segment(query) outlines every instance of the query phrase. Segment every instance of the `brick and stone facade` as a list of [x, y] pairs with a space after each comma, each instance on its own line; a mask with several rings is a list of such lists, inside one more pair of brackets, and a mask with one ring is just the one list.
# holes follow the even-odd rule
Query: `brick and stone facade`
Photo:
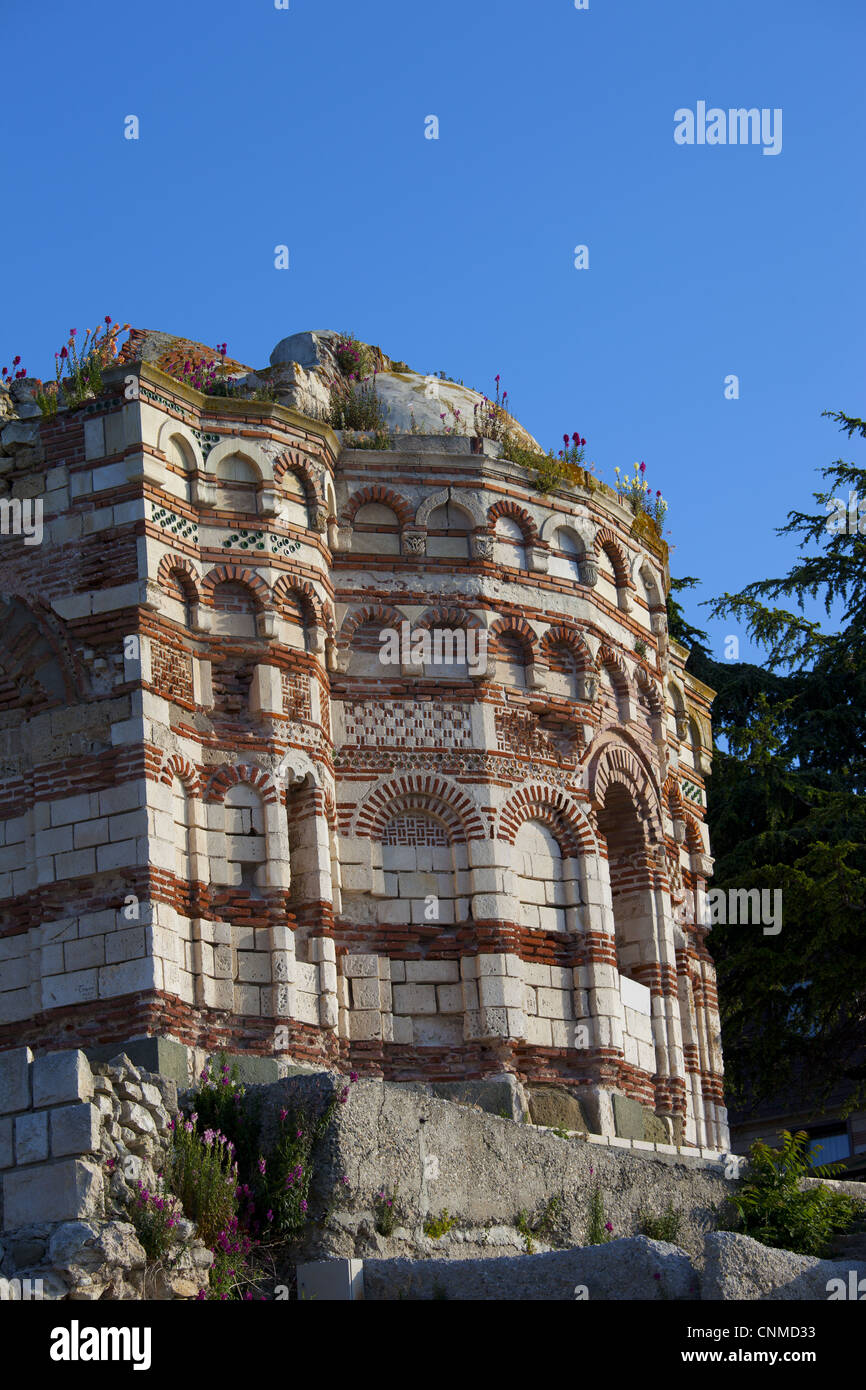
[[[471, 1080], [505, 1074], [571, 1088], [599, 1133], [614, 1133], [613, 1096], [635, 1099], [667, 1121], [673, 1141], [714, 1149], [727, 1147], [718, 1011], [703, 899], [711, 864], [705, 818], [712, 692], [684, 672], [686, 653], [666, 633], [667, 549], [654, 527], [589, 480], [544, 495], [493, 443], [455, 436], [398, 436], [392, 449], [351, 448], [322, 421], [270, 400], [204, 397], [146, 361], [129, 361], [107, 376], [102, 398], [44, 421], [29, 410], [0, 433], [0, 485], [7, 498], [44, 499], [43, 543], [0, 537], [0, 1047], [119, 1049], [138, 1037], [347, 1067], [393, 1080]], [[386, 632], [468, 634], [487, 661], [425, 660], [419, 644], [383, 665], [381, 636]]]

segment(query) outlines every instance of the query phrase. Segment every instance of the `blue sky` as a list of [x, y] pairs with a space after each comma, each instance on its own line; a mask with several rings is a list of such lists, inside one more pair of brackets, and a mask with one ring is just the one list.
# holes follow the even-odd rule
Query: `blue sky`
[[[592, 0], [583, 12], [569, 0], [440, 0], [435, 6], [396, 0], [294, 0], [282, 11], [269, 0], [135, 6], [85, 2], [14, 8], [4, 15], [3, 304], [0, 362], [20, 353], [31, 374], [53, 375], [53, 356], [70, 327], [116, 318], [227, 346], [239, 359], [262, 366], [279, 338], [307, 327], [346, 329], [424, 372], [442, 370], [484, 390], [500, 372], [518, 416], [546, 446], [579, 428], [601, 477], [645, 459], [650, 481], [668, 497], [672, 571], [703, 578], [702, 598], [787, 568], [793, 546], [772, 534], [789, 509], [807, 504], [820, 464], [863, 455], [820, 416], [824, 408], [863, 414], [866, 113], [862, 67], [866, 9], [859, 0], [730, 0], [725, 4]], [[708, 106], [782, 108], [782, 152], [770, 157], [754, 146], [679, 147], [673, 140], [675, 110]], [[277, 244], [289, 246], [290, 270], [273, 268]], [[723, 397], [727, 374], [739, 376], [739, 400]], [[141, 121], [138, 141], [122, 137], [130, 113]], [[577, 244], [589, 247], [589, 269], [573, 268]], [[428, 115], [439, 117], [439, 140], [423, 138]], [[717, 656], [731, 623], [711, 626]], [[688, 614], [704, 626], [704, 615], [689, 598]]]

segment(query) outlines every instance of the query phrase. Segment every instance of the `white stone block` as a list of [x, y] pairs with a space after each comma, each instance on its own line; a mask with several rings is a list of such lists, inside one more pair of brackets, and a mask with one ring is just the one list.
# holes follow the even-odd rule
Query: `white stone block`
[[548, 1047], [552, 1046], [552, 1038], [550, 1020], [545, 1018], [525, 1016], [525, 1037], [527, 1042], [534, 1045]]
[[89, 1101], [93, 1093], [93, 1078], [89, 1063], [84, 1053], [79, 1050], [67, 1050], [35, 1055], [32, 1069], [33, 1105], [38, 1108], [80, 1101]]
[[626, 976], [620, 975], [620, 993], [623, 1005], [647, 1016], [651, 1015], [651, 991], [648, 987]]
[[435, 990], [432, 985], [408, 984], [402, 985], [394, 985], [393, 990], [393, 1006], [395, 1014], [431, 1014], [436, 1012], [436, 1003]]
[[502, 1007], [522, 1009], [523, 1001], [523, 982], [511, 976], [492, 976], [482, 975], [479, 979], [479, 998], [481, 1008]]
[[459, 980], [459, 964], [455, 961], [433, 960], [406, 962], [406, 980], [410, 983], [453, 983]]
[[297, 1269], [298, 1297], [300, 1301], [359, 1301], [364, 1299], [363, 1261], [359, 1259], [332, 1258], [327, 1260], [298, 1264]]
[[380, 985], [377, 975], [376, 979], [362, 978], [353, 978], [351, 987], [352, 997], [352, 1007], [356, 1010], [378, 1010], [380, 1006]]
[[93, 1104], [85, 1102], [54, 1109], [51, 1113], [51, 1152], [53, 1157], [84, 1154], [98, 1151], [100, 1146], [101, 1120], [99, 1109]]

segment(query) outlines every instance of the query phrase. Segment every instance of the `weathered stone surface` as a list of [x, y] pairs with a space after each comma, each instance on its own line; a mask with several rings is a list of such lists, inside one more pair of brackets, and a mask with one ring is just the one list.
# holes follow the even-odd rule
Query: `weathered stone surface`
[[697, 1297], [697, 1278], [688, 1256], [675, 1246], [638, 1236], [595, 1246], [523, 1256], [486, 1259], [413, 1261], [404, 1259], [364, 1260], [364, 1293], [367, 1301], [450, 1299], [464, 1301], [569, 1301], [584, 1297], [591, 1302], [602, 1300], [689, 1300]]
[[115, 1071], [116, 1076], [112, 1077], [113, 1080], [139, 1083], [143, 1077], [139, 1069], [125, 1053], [119, 1053], [108, 1061], [108, 1075]]
[[80, 1050], [69, 1050], [37, 1055], [33, 1064], [33, 1104], [38, 1107], [55, 1105], [70, 1102], [90, 1099], [93, 1092], [93, 1078], [86, 1056]]
[[550, 1085], [532, 1085], [526, 1087], [529, 1106], [529, 1113], [533, 1124], [553, 1128], [561, 1128], [572, 1131], [588, 1132], [589, 1128], [580, 1103], [571, 1092], [562, 1087]]
[[0, 1170], [12, 1166], [14, 1160], [13, 1137], [13, 1118], [9, 1117], [0, 1117]]
[[630, 1098], [615, 1094], [612, 1098], [616, 1135], [621, 1138], [657, 1143], [671, 1143], [671, 1137], [668, 1127], [664, 1120], [653, 1113], [649, 1108]]
[[121, 1105], [121, 1122], [132, 1130], [141, 1134], [150, 1134], [155, 1132], [156, 1127], [153, 1118], [148, 1110], [143, 1106], [134, 1102], [124, 1101]]
[[516, 1078], [509, 1074], [501, 1077], [472, 1081], [439, 1082], [431, 1083], [430, 1091], [434, 1096], [463, 1105], [475, 1106], [487, 1113], [514, 1120], [521, 1120], [526, 1111], [526, 1104], [519, 1084]]
[[15, 1155], [16, 1163], [21, 1165], [44, 1161], [48, 1156], [49, 1149], [48, 1132], [48, 1114], [44, 1112], [31, 1112], [15, 1117]]
[[14, 1241], [10, 1245], [10, 1251], [12, 1259], [16, 1268], [24, 1268], [31, 1265], [36, 1265], [44, 1258], [46, 1251], [46, 1245], [44, 1241], [31, 1237], [25, 1237]]
[[[678, 1244], [698, 1261], [703, 1257], [703, 1235], [715, 1225], [715, 1207], [732, 1187], [721, 1166], [671, 1154], [615, 1148], [576, 1137], [570, 1139], [431, 1096], [426, 1088], [365, 1080], [350, 1086], [348, 1104], [338, 1107], [328, 1140], [319, 1154], [316, 1192], [323, 1205], [341, 1188], [344, 1174], [350, 1181], [328, 1223], [311, 1225], [305, 1257], [431, 1254], [422, 1226], [425, 1215], [447, 1208], [458, 1224], [436, 1248], [460, 1259], [494, 1253], [489, 1227], [502, 1228], [511, 1242], [495, 1243], [496, 1254], [523, 1254], [526, 1244], [514, 1225], [521, 1209], [535, 1220], [555, 1196], [563, 1202], [556, 1233], [561, 1244], [579, 1246], [585, 1241], [593, 1187], [599, 1183], [615, 1237], [639, 1235], [643, 1212], [661, 1210], [673, 1199], [682, 1221]], [[282, 1081], [263, 1089], [263, 1149], [273, 1142], [275, 1112], [285, 1103], [325, 1104], [329, 1093], [345, 1084], [341, 1077], [325, 1074]], [[401, 1233], [386, 1239], [385, 1249], [375, 1243], [370, 1193], [398, 1183]]]
[[[30, 465], [44, 461], [44, 448], [42, 444], [40, 430], [40, 421], [35, 418], [31, 421], [15, 420], [5, 425], [0, 434], [0, 446], [5, 454], [14, 456], [21, 455]], [[41, 414], [37, 405], [35, 406], [37, 416]], [[23, 412], [19, 409], [19, 415]]]
[[14, 1049], [0, 1053], [0, 1115], [29, 1109], [30, 1104], [30, 1066], [33, 1055], [29, 1047]]
[[85, 1102], [53, 1110], [51, 1114], [51, 1150], [54, 1157], [92, 1152], [97, 1151], [100, 1145], [101, 1125], [99, 1110], [95, 1105]]
[[829, 1300], [832, 1294], [844, 1299], [846, 1289], [866, 1278], [866, 1263], [826, 1260], [767, 1247], [747, 1236], [729, 1232], [713, 1232], [706, 1237], [703, 1294], [704, 1300], [761, 1300], [768, 1301]]
[[65, 1159], [28, 1169], [14, 1169], [4, 1174], [4, 1229], [10, 1231], [38, 1220], [47, 1222], [64, 1221], [98, 1214], [103, 1190], [102, 1172], [95, 1164], [83, 1159]]

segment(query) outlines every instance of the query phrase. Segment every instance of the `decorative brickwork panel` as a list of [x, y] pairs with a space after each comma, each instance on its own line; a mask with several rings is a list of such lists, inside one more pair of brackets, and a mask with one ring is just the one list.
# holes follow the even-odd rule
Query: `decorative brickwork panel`
[[192, 663], [189, 654], [182, 649], [173, 648], [162, 642], [154, 641], [152, 645], [152, 683], [159, 694], [165, 698], [188, 704], [193, 703]]
[[428, 817], [407, 814], [395, 818], [386, 825], [382, 838], [382, 846], [444, 846], [449, 843], [443, 824]]
[[361, 746], [374, 745], [393, 747], [418, 746], [452, 748], [467, 748], [472, 747], [471, 719], [468, 705], [421, 704], [409, 701], [371, 701], [345, 705], [346, 742]]
[[498, 750], [516, 753], [526, 756], [534, 754], [546, 757], [557, 756], [557, 751], [550, 738], [539, 726], [538, 717], [527, 711], [513, 711], [505, 709], [496, 709], [495, 725]]
[[287, 716], [292, 719], [309, 721], [311, 717], [310, 690], [309, 678], [302, 673], [288, 672], [283, 671], [282, 676], [283, 708]]

